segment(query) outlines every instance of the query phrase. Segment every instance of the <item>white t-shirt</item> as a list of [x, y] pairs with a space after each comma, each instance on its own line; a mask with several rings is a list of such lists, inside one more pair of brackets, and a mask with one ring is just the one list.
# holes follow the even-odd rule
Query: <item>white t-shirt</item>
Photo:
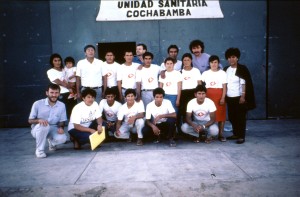
[[111, 106], [110, 107], [107, 103], [107, 99], [102, 99], [99, 104], [100, 113], [102, 113], [104, 110], [105, 117], [107, 121], [117, 121], [117, 116], [119, 109], [122, 105], [122, 104], [117, 101], [114, 101], [114, 104]]
[[216, 107], [214, 103], [211, 99], [207, 98], [206, 97], [204, 101], [200, 106], [197, 102], [197, 98], [195, 98], [188, 102], [187, 108], [187, 112], [192, 114], [195, 121], [197, 120], [204, 121], [209, 121], [210, 119], [210, 113], [216, 111]]
[[142, 113], [145, 112], [144, 105], [142, 100], [141, 100], [138, 102], [135, 101], [134, 105], [130, 108], [127, 107], [127, 103], [123, 104], [119, 109], [118, 116], [118, 120], [123, 120], [124, 118], [124, 122], [127, 123], [129, 118], [138, 114], [138, 113]]
[[150, 64], [152, 65], [148, 68], [143, 67], [141, 70], [137, 70], [136, 75], [136, 82], [141, 82], [141, 89], [154, 89], [158, 87], [158, 75], [160, 74], [161, 68], [160, 66], [154, 64]]
[[[51, 83], [57, 84], [54, 81], [54, 80], [59, 79], [61, 81], [65, 80], [64, 75], [65, 77], [65, 72], [63, 71], [59, 71], [53, 68], [52, 68], [47, 71], [47, 75]], [[66, 88], [60, 85], [60, 90], [61, 88], [60, 93], [63, 94], [61, 93], [66, 93], [70, 91]]]
[[[155, 101], [150, 102], [147, 106], [146, 109], [146, 119], [151, 119], [151, 115], [152, 116], [155, 118], [159, 115], [165, 114], [169, 114], [175, 112], [174, 108], [173, 108], [172, 104], [169, 100], [165, 99], [164, 98], [160, 107], [159, 105], [159, 107], [155, 105]], [[162, 118], [157, 123], [167, 122], [167, 118]]]
[[189, 71], [182, 69], [182, 79], [183, 77], [182, 86], [182, 90], [193, 89], [198, 85], [198, 81], [203, 79], [199, 70], [199, 69], [191, 67], [193, 68]]
[[136, 71], [140, 64], [134, 63], [133, 63], [129, 66], [122, 64], [119, 68], [121, 69], [118, 69], [117, 74], [117, 81], [122, 81], [122, 87], [127, 89], [130, 88], [135, 89], [136, 87]]
[[224, 70], [219, 70], [215, 72], [211, 70], [207, 70], [209, 71], [204, 71], [202, 75], [202, 79], [206, 84], [206, 88], [223, 88], [223, 84], [226, 84], [227, 82], [227, 76]]
[[230, 97], [236, 97], [241, 96], [242, 92], [242, 85], [245, 84], [245, 80], [236, 76], [235, 74], [236, 72], [236, 68], [229, 67], [226, 71], [227, 77], [227, 96]]
[[[180, 71], [182, 66], [182, 61], [181, 60], [177, 60], [177, 61], [174, 66], [174, 70]], [[161, 65], [162, 70], [166, 70], [165, 64], [164, 61]]]
[[86, 59], [80, 60], [77, 64], [76, 76], [82, 77], [81, 78], [81, 85], [85, 87], [101, 87], [102, 85], [102, 76], [104, 76], [102, 69], [103, 67], [103, 61], [96, 58], [95, 57], [92, 63], [91, 63]]
[[115, 62], [111, 64], [106, 63], [108, 62], [104, 62], [103, 65], [103, 75], [107, 75], [107, 87], [110, 87], [117, 86], [117, 72], [119, 68], [120, 70], [120, 64], [119, 64], [116, 62]]
[[74, 77], [71, 79], [68, 78], [72, 76], [76, 73], [76, 67], [70, 67], [72, 68], [64, 67], [65, 76], [65, 80], [68, 82], [76, 82], [76, 77]]
[[163, 83], [163, 88], [165, 92], [165, 94], [173, 95], [177, 95], [178, 93], [178, 82], [181, 82], [182, 80], [182, 76], [180, 72], [175, 70], [174, 70], [170, 72], [166, 71], [165, 73], [165, 77], [163, 80], [160, 75], [159, 80], [159, 82]]
[[102, 117], [102, 113], [101, 115], [99, 107], [97, 103], [98, 102], [94, 102], [91, 106], [88, 106], [82, 101], [74, 107], [71, 114], [70, 121], [68, 126], [68, 130], [72, 129], [74, 128], [74, 124], [80, 124], [80, 125], [85, 127], [89, 127], [93, 120], [98, 119], [96, 118]]

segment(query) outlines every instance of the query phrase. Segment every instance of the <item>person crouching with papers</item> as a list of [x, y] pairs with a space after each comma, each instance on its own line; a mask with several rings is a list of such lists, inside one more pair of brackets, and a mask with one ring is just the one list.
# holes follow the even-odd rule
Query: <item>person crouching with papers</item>
[[75, 151], [82, 148], [80, 147], [84, 144], [89, 143], [89, 137], [92, 133], [96, 132], [101, 133], [102, 131], [102, 114], [96, 101], [95, 102], [96, 95], [96, 91], [90, 88], [85, 88], [81, 93], [82, 99], [83, 101], [78, 104], [74, 107], [72, 111], [68, 128], [70, 136], [70, 140], [73, 142]]

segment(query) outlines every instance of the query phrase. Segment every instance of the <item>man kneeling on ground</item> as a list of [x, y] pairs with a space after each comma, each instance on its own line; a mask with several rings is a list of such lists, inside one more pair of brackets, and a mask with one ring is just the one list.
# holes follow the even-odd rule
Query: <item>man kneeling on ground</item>
[[67, 120], [65, 104], [57, 100], [60, 94], [60, 87], [56, 84], [50, 84], [46, 92], [47, 98], [36, 101], [33, 105], [30, 113], [28, 122], [30, 123], [32, 128], [31, 132], [32, 136], [36, 139], [36, 149], [35, 153], [37, 158], [44, 158], [47, 156], [44, 151], [47, 138], [48, 138], [49, 148], [50, 152], [56, 150], [56, 145], [65, 143], [67, 138], [66, 134], [64, 132], [64, 122]]
[[137, 133], [138, 137], [137, 144], [135, 145], [139, 146], [142, 146], [143, 144], [142, 138], [143, 140], [142, 127], [143, 129], [145, 123], [144, 119], [145, 113], [143, 101], [141, 100], [138, 102], [135, 101], [136, 97], [136, 93], [134, 89], [127, 89], [125, 92], [125, 96], [126, 102], [119, 109], [118, 116], [118, 120], [116, 126], [116, 131], [114, 134], [116, 138], [127, 139], [131, 142], [130, 132]]
[[[206, 97], [206, 87], [202, 85], [198, 85], [195, 89], [194, 94], [196, 98], [195, 98], [188, 102], [186, 116], [186, 123], [183, 124], [181, 128], [184, 133], [197, 137], [196, 138], [194, 142], [198, 143], [199, 139], [202, 134], [206, 135], [206, 139], [205, 141], [206, 143], [210, 143], [212, 141], [213, 137], [218, 135], [218, 127], [215, 123], [215, 113], [216, 109], [215, 105], [211, 99], [207, 98]], [[193, 121], [192, 118], [192, 114], [193, 116]]]
[[147, 132], [151, 130], [154, 136], [154, 143], [159, 143], [161, 139], [161, 134], [163, 134], [169, 139], [170, 145], [171, 147], [175, 147], [176, 145], [175, 141], [173, 140], [175, 131], [176, 129], [175, 125], [176, 119], [176, 113], [170, 101], [166, 99], [164, 99], [165, 93], [163, 89], [161, 88], [156, 88], [153, 92], [154, 101], [151, 102], [147, 105], [146, 110], [146, 125], [143, 130], [143, 132]]
[[70, 121], [68, 127], [69, 132], [70, 136], [70, 140], [73, 142], [75, 151], [76, 150], [81, 149], [81, 145], [91, 142], [89, 140], [89, 136], [93, 133], [98, 131], [98, 133], [102, 133], [102, 114], [96, 101], [95, 102], [96, 95], [96, 91], [90, 88], [85, 88], [81, 93], [82, 99], [83, 101], [76, 105], [73, 109], [71, 115]]

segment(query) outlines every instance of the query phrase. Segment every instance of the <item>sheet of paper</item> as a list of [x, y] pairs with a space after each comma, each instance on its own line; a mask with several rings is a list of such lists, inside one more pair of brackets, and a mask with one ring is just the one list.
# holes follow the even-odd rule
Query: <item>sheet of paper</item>
[[105, 127], [102, 127], [102, 131], [101, 134], [98, 134], [98, 132], [96, 132], [92, 134], [89, 136], [91, 148], [91, 150], [93, 150], [102, 143], [105, 139]]

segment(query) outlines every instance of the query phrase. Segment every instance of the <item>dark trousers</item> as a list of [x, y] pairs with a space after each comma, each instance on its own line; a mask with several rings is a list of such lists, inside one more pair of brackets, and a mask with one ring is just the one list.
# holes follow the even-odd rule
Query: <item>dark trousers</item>
[[239, 103], [240, 97], [226, 97], [226, 99], [228, 110], [228, 118], [232, 125], [233, 130], [233, 134], [240, 138], [245, 138], [246, 122], [246, 116], [247, 112], [245, 104], [241, 104]]
[[[173, 138], [176, 131], [176, 125], [175, 127], [176, 119], [174, 118], [167, 118], [167, 121], [155, 125], [161, 130], [161, 134], [165, 136], [168, 140], [169, 139]], [[153, 139], [157, 139], [157, 137], [158, 136], [154, 135], [152, 128], [146, 124], [143, 129], [142, 131], [144, 136], [152, 136]]]
[[194, 98], [195, 98], [194, 93], [194, 89], [185, 89], [187, 90], [183, 90], [181, 91], [180, 106], [179, 111], [181, 115], [183, 118], [183, 122], [185, 122], [186, 112], [188, 102]]
[[58, 100], [59, 100], [64, 103], [66, 108], [67, 118], [70, 119], [70, 117], [73, 107], [77, 104], [77, 100], [74, 100], [74, 98], [68, 99], [68, 97], [70, 93], [68, 92], [66, 93], [60, 94], [60, 96]]
[[[92, 134], [89, 132], [84, 132], [77, 130], [74, 128], [68, 131], [70, 135], [71, 136], [76, 140], [77, 140], [80, 145], [87, 144], [85, 143], [90, 143], [89, 136]], [[94, 120], [89, 127], [90, 128], [95, 129], [93, 130], [97, 130], [97, 127], [98, 125], [96, 120]]]

